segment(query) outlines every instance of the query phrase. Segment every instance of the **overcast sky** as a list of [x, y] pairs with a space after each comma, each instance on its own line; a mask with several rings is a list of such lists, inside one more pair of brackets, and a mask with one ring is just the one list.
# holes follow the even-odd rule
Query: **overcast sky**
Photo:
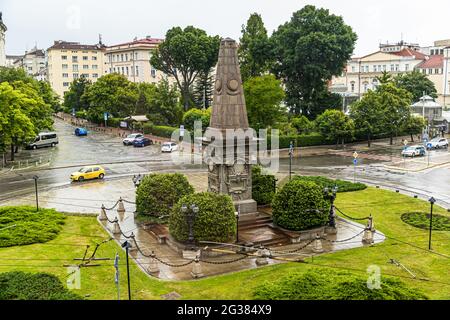
[[3, 13], [3, 19], [8, 28], [6, 40], [6, 54], [22, 54], [27, 49], [31, 49], [37, 42], [38, 48], [47, 48], [56, 40], [76, 41], [88, 44], [98, 43], [98, 34], [102, 34], [104, 44], [109, 45], [130, 41], [135, 37], [143, 38], [147, 35], [154, 37], [164, 37], [167, 30], [173, 26], [183, 26], [192, 25], [204, 29], [210, 34], [239, 39], [242, 25], [254, 11], [261, 14], [270, 34], [281, 24], [289, 20], [293, 12], [298, 10], [308, 3], [329, 9], [334, 14], [343, 16], [344, 20], [359, 35], [354, 55], [363, 55], [377, 50], [379, 42], [404, 40], [432, 46], [433, 41], [450, 38], [450, 30], [447, 22], [450, 11], [450, 0], [440, 0], [417, 1], [411, 0], [319, 0], [311, 1], [289, 0], [229, 0], [225, 1], [211, 0], [41, 0], [37, 1], [25, 0], [0, 0], [0, 9]]

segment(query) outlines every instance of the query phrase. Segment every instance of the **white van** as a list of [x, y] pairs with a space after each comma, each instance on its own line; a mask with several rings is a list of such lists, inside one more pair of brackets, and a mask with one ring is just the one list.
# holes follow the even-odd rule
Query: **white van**
[[55, 132], [42, 132], [44, 133], [39, 133], [39, 134], [33, 141], [28, 144], [27, 145], [27, 149], [36, 149], [42, 147], [47, 147], [52, 146], [50, 147], [55, 147], [59, 142], [57, 135]]

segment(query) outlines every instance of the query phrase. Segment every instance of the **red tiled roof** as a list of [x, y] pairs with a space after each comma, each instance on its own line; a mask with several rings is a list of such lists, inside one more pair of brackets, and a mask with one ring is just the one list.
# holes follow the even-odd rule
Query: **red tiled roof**
[[142, 44], [146, 45], [153, 45], [162, 43], [164, 41], [163, 39], [151, 38], [145, 38], [143, 39], [142, 39], [130, 42], [114, 45], [108, 47], [108, 48], [121, 46], [136, 45]]
[[443, 66], [444, 55], [433, 55], [427, 60], [418, 65], [417, 68], [425, 69], [442, 68]]
[[413, 56], [417, 59], [420, 60], [424, 60], [426, 59], [426, 55], [420, 52], [413, 50], [409, 48], [404, 48], [404, 49], [398, 52], [389, 52], [392, 54], [399, 56], [407, 57], [409, 56]]
[[87, 45], [81, 44], [77, 42], [56, 41], [55, 41], [54, 40], [54, 45], [47, 49], [49, 50], [54, 49], [58, 49], [87, 50], [99, 50], [104, 48], [104, 45], [97, 44], [95, 45]]

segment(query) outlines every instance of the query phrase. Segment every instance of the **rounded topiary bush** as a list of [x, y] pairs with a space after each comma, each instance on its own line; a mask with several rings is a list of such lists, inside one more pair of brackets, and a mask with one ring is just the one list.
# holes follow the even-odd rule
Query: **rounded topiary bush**
[[262, 173], [262, 168], [259, 166], [252, 166], [252, 198], [256, 201], [258, 205], [266, 205], [271, 203], [275, 194], [276, 188], [276, 180], [275, 176]]
[[169, 220], [169, 230], [171, 235], [177, 240], [181, 242], [187, 241], [189, 237], [189, 226], [187, 221], [187, 215], [180, 210], [183, 204], [189, 208], [193, 204], [197, 205], [199, 209], [193, 223], [193, 234], [196, 242], [201, 241], [205, 241], [226, 242], [232, 239], [236, 233], [236, 226], [235, 209], [231, 198], [227, 195], [211, 193], [199, 193], [183, 197], [174, 207]]
[[181, 174], [176, 173], [174, 174], [150, 174], [143, 179], [136, 192], [136, 207], [138, 214], [143, 215], [162, 216], [170, 214], [173, 206], [177, 203], [179, 199], [194, 192], [194, 188], [189, 183], [186, 177]]
[[275, 224], [286, 229], [296, 231], [302, 231], [325, 225], [328, 220], [328, 212], [329, 202], [324, 199], [324, 194], [322, 188], [314, 182], [298, 180], [292, 180], [285, 185], [275, 196], [272, 205], [273, 220]]

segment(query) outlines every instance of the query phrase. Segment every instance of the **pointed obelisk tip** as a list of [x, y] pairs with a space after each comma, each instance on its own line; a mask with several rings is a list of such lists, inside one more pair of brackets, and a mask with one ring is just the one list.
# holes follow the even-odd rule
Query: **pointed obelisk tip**
[[248, 129], [249, 127], [241, 76], [238, 57], [236, 41], [230, 38], [226, 38], [221, 40], [216, 74], [216, 78], [214, 90], [214, 99], [210, 124], [210, 128], [223, 129]]

